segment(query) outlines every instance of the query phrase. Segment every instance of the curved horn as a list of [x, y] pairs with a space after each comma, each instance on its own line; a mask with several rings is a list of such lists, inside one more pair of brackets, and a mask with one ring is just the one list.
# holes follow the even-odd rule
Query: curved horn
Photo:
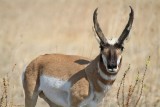
[[96, 8], [94, 12], [93, 17], [94, 28], [98, 37], [99, 37], [101, 45], [103, 44], [103, 45], [107, 43], [107, 40], [104, 35], [99, 25], [97, 18], [97, 12], [98, 8]]
[[129, 19], [127, 24], [121, 35], [118, 40], [118, 44], [122, 45], [124, 41], [128, 35], [131, 29], [134, 17], [134, 12], [131, 6], [130, 5], [131, 12], [129, 16]]

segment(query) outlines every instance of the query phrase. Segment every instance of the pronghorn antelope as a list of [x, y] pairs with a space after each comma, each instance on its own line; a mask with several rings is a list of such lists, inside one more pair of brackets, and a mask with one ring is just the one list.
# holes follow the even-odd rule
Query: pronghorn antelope
[[97, 8], [94, 12], [93, 17], [94, 28], [100, 47], [100, 52], [98, 56], [92, 61], [89, 59], [84, 57], [71, 55], [53, 54], [47, 54], [40, 56], [34, 60], [27, 66], [25, 71], [22, 76], [25, 95], [25, 107], [35, 107], [37, 101], [38, 95], [42, 98], [52, 107], [62, 106], [63, 107], [97, 107], [104, 97], [106, 93], [110, 88], [114, 82], [117, 74], [121, 66], [122, 59], [123, 43], [130, 31], [132, 26], [134, 15], [133, 9], [130, 6], [131, 11], [127, 25], [118, 39], [107, 40], [104, 35], [99, 25], [97, 18]]

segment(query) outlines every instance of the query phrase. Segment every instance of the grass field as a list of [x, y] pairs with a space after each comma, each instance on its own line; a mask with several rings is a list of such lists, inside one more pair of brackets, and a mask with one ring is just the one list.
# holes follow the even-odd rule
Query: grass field
[[[129, 63], [131, 67], [125, 79], [125, 93], [128, 93], [129, 86], [135, 82], [137, 76], [137, 72], [140, 71], [140, 78], [142, 78], [145, 68], [145, 64], [148, 56], [151, 56], [150, 63], [148, 67], [144, 81], [143, 93], [138, 106], [141, 107], [159, 107], [160, 105], [160, 61], [160, 12], [160, 0], [97, 0], [34, 0], [0, 0], [0, 54], [1, 58], [0, 65], [0, 82], [1, 86], [0, 91], [0, 97], [3, 92], [3, 78], [8, 75], [9, 80], [8, 93], [8, 102], [13, 102], [13, 105], [24, 105], [24, 96], [21, 81], [21, 75], [24, 68], [30, 61], [40, 55], [48, 53], [58, 53], [80, 55], [94, 59], [99, 52], [99, 46], [94, 36], [94, 33], [92, 29], [93, 25], [92, 18], [93, 12], [96, 7], [99, 7], [98, 13], [98, 19], [102, 29], [107, 38], [119, 37], [127, 22], [130, 11], [129, 6], [130, 4], [133, 8], [135, 13], [135, 17], [129, 39], [125, 43], [125, 49], [124, 49], [122, 66], [117, 79], [112, 88], [107, 95], [105, 100], [103, 102], [102, 107], [117, 107], [117, 91], [125, 70], [127, 70]], [[39, 99], [38, 102], [37, 107], [45, 107], [46, 103]], [[134, 100], [138, 97], [136, 96], [132, 96], [133, 100], [130, 104], [130, 107], [133, 107]], [[137, 85], [137, 94], [138, 92], [139, 85]]]

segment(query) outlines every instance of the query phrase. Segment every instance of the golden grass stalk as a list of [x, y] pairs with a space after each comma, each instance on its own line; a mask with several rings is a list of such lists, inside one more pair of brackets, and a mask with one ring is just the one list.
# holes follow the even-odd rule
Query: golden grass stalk
[[134, 92], [137, 85], [138, 85], [139, 77], [139, 71], [138, 71], [136, 80], [134, 85], [133, 88], [131, 84], [129, 88], [126, 104], [126, 107], [129, 107], [130, 100]]
[[120, 85], [117, 92], [117, 102], [119, 107], [120, 107], [119, 96], [122, 85], [123, 83], [122, 96], [123, 100], [122, 101], [122, 105], [124, 105], [124, 81], [128, 71], [130, 70], [130, 64], [125, 72], [124, 71], [123, 78], [121, 80]]
[[[12, 93], [10, 96], [9, 93], [10, 90], [9, 89], [10, 84], [10, 80], [8, 79], [10, 79], [7, 73], [7, 77], [6, 75], [3, 79], [3, 82], [1, 83], [3, 83], [1, 87], [2, 87], [2, 96], [0, 98], [0, 107], [21, 107], [25, 105], [16, 105], [18, 104], [14, 105]], [[16, 64], [15, 64], [12, 69], [10, 73], [14, 72], [14, 70], [16, 66]]]
[[[124, 73], [119, 86], [117, 93], [117, 103], [119, 107], [127, 107], [131, 106], [132, 107], [134, 104], [134, 107], [136, 107], [138, 104], [140, 100], [143, 93], [144, 83], [144, 81], [148, 67], [150, 60], [150, 55], [146, 62], [145, 67], [145, 68], [142, 78], [142, 79], [140, 83], [139, 76], [139, 71], [138, 71], [136, 79], [134, 85], [130, 84], [132, 85], [129, 85], [128, 93], [126, 97], [125, 94], [125, 90], [124, 92], [125, 88], [125, 79], [127, 74], [130, 69], [130, 64], [128, 68]], [[132, 96], [135, 94], [133, 94], [136, 89], [136, 87], [139, 83], [141, 86], [140, 90], [140, 94], [137, 96], [139, 96], [135, 103], [135, 104], [130, 103], [131, 99], [135, 98]], [[119, 98], [120, 94], [120, 90], [123, 90], [121, 91], [122, 97], [122, 103], [120, 104]]]
[[3, 86], [2, 87], [3, 91], [2, 95], [0, 99], [0, 107], [7, 107], [8, 105], [8, 90], [9, 82], [8, 75], [7, 73], [7, 77], [3, 78]]
[[149, 56], [146, 62], [144, 74], [143, 75], [141, 85], [143, 86], [141, 88], [139, 97], [136, 102], [135, 107], [137, 106], [140, 100], [143, 93], [144, 84], [144, 80], [146, 75], [146, 71], [147, 71], [149, 63], [150, 63], [150, 56]]

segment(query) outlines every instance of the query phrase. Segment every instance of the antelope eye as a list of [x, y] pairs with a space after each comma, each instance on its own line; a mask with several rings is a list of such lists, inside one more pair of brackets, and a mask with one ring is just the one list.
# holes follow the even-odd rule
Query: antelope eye
[[116, 47], [122, 51], [123, 51], [124, 47], [122, 45], [116, 44], [115, 43], [115, 47]]
[[100, 47], [101, 51], [105, 49], [103, 48], [107, 48], [111, 45], [107, 44], [101, 44]]
[[121, 49], [122, 52], [124, 49], [123, 45], [120, 49]]
[[122, 46], [117, 47], [122, 51], [124, 50], [124, 47]]

